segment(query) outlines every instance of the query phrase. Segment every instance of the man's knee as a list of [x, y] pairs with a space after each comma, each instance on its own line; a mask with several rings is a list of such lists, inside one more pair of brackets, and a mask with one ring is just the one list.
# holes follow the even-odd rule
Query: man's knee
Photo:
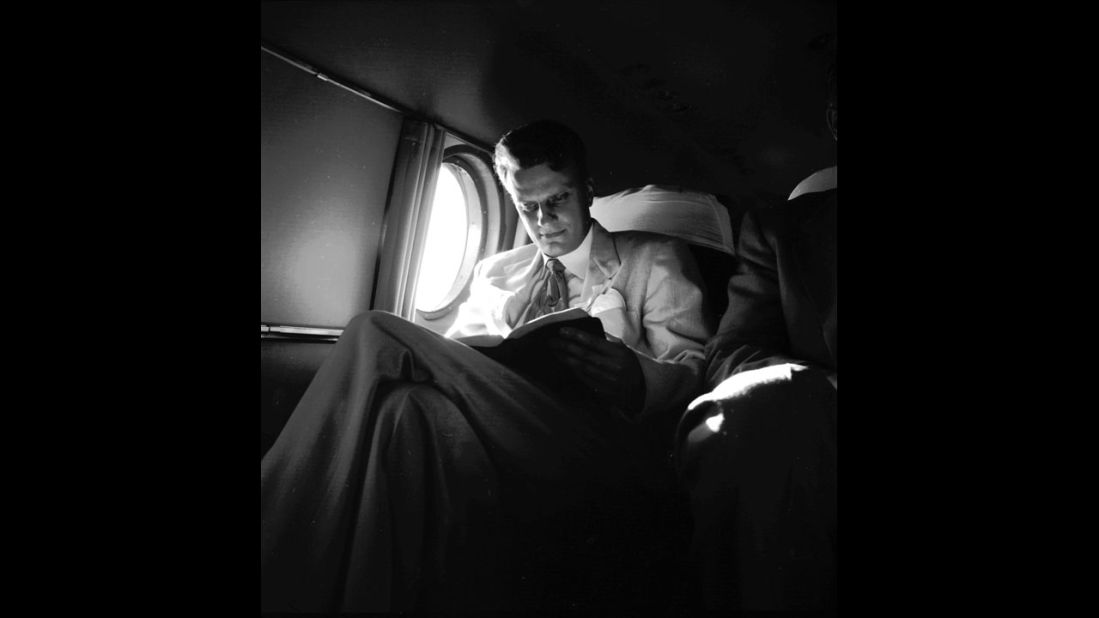
[[790, 422], [791, 417], [800, 417], [819, 409], [835, 408], [835, 390], [830, 384], [825, 371], [800, 365], [787, 363], [739, 373], [729, 377], [705, 397], [724, 417], [721, 426], [740, 434], [751, 434], [757, 431], [776, 430], [784, 423]]
[[809, 435], [818, 435], [834, 422], [835, 392], [823, 371], [798, 365], [783, 364], [735, 374], [693, 404], [680, 431], [679, 457], [680, 469], [692, 474], [735, 473], [735, 469], [746, 470], [785, 465], [786, 457], [797, 455]]
[[726, 379], [713, 390], [695, 401], [687, 415], [687, 448], [702, 448], [716, 441], [734, 444], [749, 438], [764, 428], [768, 423], [784, 413], [788, 406], [789, 390], [800, 367], [787, 364], [738, 373]]
[[396, 382], [389, 385], [379, 394], [378, 417], [379, 426], [388, 427], [396, 430], [413, 425], [420, 427], [433, 424], [439, 415], [453, 405], [449, 399], [431, 384], [416, 382]]
[[354, 317], [348, 324], [341, 337], [341, 341], [361, 346], [373, 353], [387, 353], [403, 349], [428, 351], [430, 346], [439, 344], [442, 338], [434, 332], [396, 315], [381, 311], [368, 311]]
[[408, 321], [396, 315], [382, 311], [371, 310], [356, 315], [349, 322], [344, 330], [344, 336], [366, 332], [374, 332], [380, 330], [389, 330]]

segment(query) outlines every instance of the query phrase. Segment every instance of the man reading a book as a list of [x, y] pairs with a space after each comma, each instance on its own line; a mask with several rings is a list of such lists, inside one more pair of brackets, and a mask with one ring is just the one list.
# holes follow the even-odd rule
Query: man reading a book
[[[658, 508], [645, 497], [660, 494], [676, 415], [700, 389], [705, 343], [714, 330], [707, 320], [696, 265], [682, 241], [640, 232], [609, 233], [589, 216], [593, 192], [582, 141], [573, 131], [555, 122], [541, 121], [507, 132], [495, 147], [495, 168], [533, 243], [486, 258], [476, 266], [470, 292], [446, 338], [386, 312], [367, 312], [351, 321], [263, 461], [261, 473], [261, 571], [263, 611], [380, 611], [503, 608], [556, 601], [573, 608], [598, 602], [599, 583], [622, 578], [609, 563], [606, 536], [636, 534]], [[560, 321], [518, 338], [507, 338], [517, 327], [567, 311], [599, 319], [593, 332]]]

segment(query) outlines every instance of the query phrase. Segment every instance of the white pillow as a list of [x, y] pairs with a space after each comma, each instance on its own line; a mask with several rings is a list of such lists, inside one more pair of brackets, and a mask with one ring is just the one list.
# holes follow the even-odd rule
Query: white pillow
[[712, 194], [680, 190], [674, 187], [648, 185], [641, 188], [630, 189], [608, 196], [594, 198], [590, 215], [609, 231], [643, 231], [660, 233], [678, 238], [690, 243], [735, 255], [734, 242], [728, 210]]

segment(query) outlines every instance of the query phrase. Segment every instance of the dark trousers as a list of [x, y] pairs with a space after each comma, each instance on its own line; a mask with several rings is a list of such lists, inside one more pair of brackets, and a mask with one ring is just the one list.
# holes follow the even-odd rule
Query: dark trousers
[[835, 609], [836, 602], [836, 391], [822, 371], [791, 365], [781, 365], [733, 375], [720, 397], [693, 405], [681, 420], [677, 435], [677, 461], [681, 479], [690, 493], [694, 528], [690, 552], [697, 600], [707, 610], [800, 610]]
[[523, 607], [591, 608], [608, 599], [644, 599], [652, 589], [629, 574], [651, 574], [669, 561], [644, 551], [663, 510], [659, 477], [660, 463], [672, 477], [669, 462], [653, 456], [640, 428], [567, 393], [549, 392], [481, 353], [390, 314], [369, 311], [350, 323], [261, 464], [261, 590], [263, 611], [332, 611], [477, 610]]

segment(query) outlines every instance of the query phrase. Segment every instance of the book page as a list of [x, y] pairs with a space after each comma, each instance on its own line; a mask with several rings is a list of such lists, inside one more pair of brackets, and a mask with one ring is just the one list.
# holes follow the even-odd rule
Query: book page
[[541, 316], [514, 329], [505, 337], [490, 334], [461, 337], [456, 337], [455, 340], [473, 347], [496, 347], [505, 340], [515, 340], [544, 326], [560, 322], [591, 317], [582, 307], [574, 307], [569, 309]]
[[507, 339], [517, 339], [537, 329], [547, 325], [559, 322], [590, 317], [588, 313], [581, 307], [574, 307], [569, 309], [541, 316], [516, 328], [508, 334]]

